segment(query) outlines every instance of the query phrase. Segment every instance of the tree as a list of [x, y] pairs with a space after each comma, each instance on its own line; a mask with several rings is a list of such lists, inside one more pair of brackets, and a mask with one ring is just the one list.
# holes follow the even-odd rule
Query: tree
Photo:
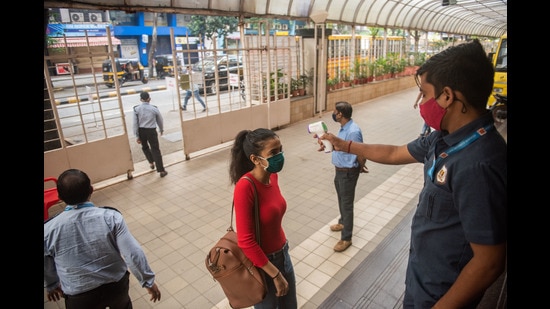
[[[238, 30], [238, 20], [236, 17], [214, 16], [196, 15], [191, 16], [191, 21], [188, 25], [189, 28], [194, 35], [200, 37], [202, 42], [204, 42], [206, 37], [211, 40], [216, 36], [218, 38], [226, 37], [229, 34]], [[223, 44], [223, 48], [226, 48], [224, 39]]]
[[422, 34], [420, 31], [416, 30], [412, 31], [411, 30], [410, 34], [414, 39], [414, 53], [418, 53], [419, 42]]
[[151, 45], [149, 50], [148, 57], [149, 79], [153, 76], [154, 72], [154, 68], [153, 61], [156, 51], [157, 39], [157, 25], [158, 13], [154, 11], [153, 16], [153, 23], [152, 36]]

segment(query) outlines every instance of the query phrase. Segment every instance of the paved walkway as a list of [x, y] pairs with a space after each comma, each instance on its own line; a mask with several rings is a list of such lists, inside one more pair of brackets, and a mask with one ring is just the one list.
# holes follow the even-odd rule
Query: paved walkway
[[[332, 250], [340, 235], [330, 231], [329, 226], [337, 221], [339, 215], [333, 182], [334, 170], [329, 154], [317, 152], [317, 143], [307, 131], [307, 124], [323, 119], [331, 132], [337, 132], [340, 126], [331, 119], [331, 110], [320, 116], [278, 130], [285, 153], [285, 166], [280, 175], [280, 185], [288, 204], [288, 209], [283, 222], [297, 276], [298, 303], [300, 308], [399, 308], [404, 287], [404, 273], [411, 211], [415, 207], [423, 181], [421, 164], [389, 166], [368, 162], [370, 173], [361, 175], [357, 185], [353, 245], [341, 254]], [[154, 304], [148, 300], [148, 295], [132, 275], [130, 292], [135, 308], [200, 308], [230, 308], [218, 283], [209, 276], [204, 263], [206, 253], [229, 225], [232, 191], [228, 175], [230, 143], [184, 160], [181, 153], [165, 155], [169, 174], [162, 179], [145, 167], [135, 172], [132, 180], [121, 178], [96, 184], [92, 200], [96, 204], [116, 207], [123, 213], [130, 229], [144, 248], [152, 268], [157, 273], [157, 282], [163, 294], [161, 301]], [[418, 111], [412, 108], [417, 92], [416, 87], [355, 105], [353, 118], [362, 128], [365, 142], [403, 144], [418, 136], [423, 123]], [[44, 308], [65, 308], [62, 302], [47, 302], [45, 297]], [[62, 204], [51, 208], [50, 214], [62, 210]], [[369, 277], [373, 272], [378, 273], [375, 277]], [[364, 272], [367, 267], [372, 273]], [[391, 253], [391, 259], [384, 256]]]

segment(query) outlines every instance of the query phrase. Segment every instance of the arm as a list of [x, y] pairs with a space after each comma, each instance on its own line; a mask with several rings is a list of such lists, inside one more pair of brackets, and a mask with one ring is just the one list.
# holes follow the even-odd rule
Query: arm
[[277, 291], [276, 296], [284, 296], [288, 291], [288, 283], [282, 274], [279, 274], [278, 268], [270, 262], [256, 240], [254, 216], [252, 214], [252, 210], [254, 202], [254, 195], [252, 185], [246, 180], [241, 179], [236, 183], [234, 191], [234, 200], [236, 228], [237, 229], [238, 245], [242, 249], [244, 254], [257, 266], [261, 268], [270, 277], [265, 280], [273, 280]]
[[[269, 277], [270, 276], [273, 281], [276, 288], [276, 296], [283, 296], [287, 294], [288, 292], [288, 285], [289, 287], [288, 281], [284, 278], [283, 274], [279, 271], [277, 267], [273, 265], [269, 260], [268, 263], [263, 266], [262, 268], [266, 273]], [[266, 280], [270, 280], [270, 278], [266, 278]]]
[[397, 145], [368, 144], [352, 142], [341, 139], [331, 133], [326, 133], [321, 136], [320, 140], [328, 140], [333, 144], [334, 150], [348, 152], [354, 154], [363, 159], [379, 163], [396, 165], [403, 164], [414, 163], [419, 162], [412, 157], [407, 148], [407, 145], [395, 146]]
[[137, 139], [137, 142], [140, 143], [138, 130], [139, 128], [138, 121], [138, 116], [137, 109], [136, 111], [137, 106], [134, 106], [133, 109], [134, 110], [133, 117], [133, 128], [134, 134]]
[[439, 300], [434, 306], [433, 309], [442, 308], [462, 308], [475, 299], [482, 296], [486, 289], [501, 275], [505, 268], [506, 258], [506, 244], [492, 245], [482, 245], [470, 243], [473, 251], [473, 257], [463, 269], [454, 283], [447, 292]]
[[57, 301], [64, 297], [64, 294], [62, 290], [56, 270], [55, 263], [53, 257], [45, 254], [44, 257], [44, 286], [47, 292], [47, 297], [49, 301]]
[[161, 299], [161, 294], [155, 282], [155, 275], [148, 263], [145, 254], [140, 245], [128, 229], [128, 228], [121, 215], [117, 217], [116, 238], [117, 244], [122, 255], [132, 273], [140, 283], [141, 286], [144, 287], [151, 296], [150, 300], [154, 302]]
[[415, 109], [417, 108], [419, 103], [422, 96], [422, 93], [420, 92], [417, 97], [413, 106], [414, 110]]
[[163, 135], [164, 130], [163, 125], [163, 118], [161, 114], [159, 109], [157, 107], [156, 112], [156, 118], [157, 126], [159, 127], [160, 135]]

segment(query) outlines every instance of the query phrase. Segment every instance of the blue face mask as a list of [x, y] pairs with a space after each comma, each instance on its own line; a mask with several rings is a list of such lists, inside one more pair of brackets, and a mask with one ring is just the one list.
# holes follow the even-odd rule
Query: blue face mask
[[263, 168], [270, 173], [277, 173], [281, 171], [283, 167], [284, 163], [284, 156], [282, 151], [268, 158], [267, 159], [260, 156], [257, 157], [259, 158], [267, 161], [268, 165], [268, 166]]

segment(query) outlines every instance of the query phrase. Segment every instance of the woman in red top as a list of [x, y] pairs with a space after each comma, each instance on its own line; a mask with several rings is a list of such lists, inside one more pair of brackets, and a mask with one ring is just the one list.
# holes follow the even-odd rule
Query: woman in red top
[[[231, 183], [235, 184], [234, 199], [238, 244], [245, 254], [255, 265], [263, 270], [266, 275], [268, 292], [264, 300], [254, 306], [255, 309], [264, 308], [268, 309], [279, 308], [297, 309], [296, 284], [294, 270], [290, 256], [288, 243], [282, 225], [282, 219], [287, 207], [286, 202], [280, 191], [278, 183], [278, 173], [284, 165], [284, 158], [281, 141], [276, 133], [268, 129], [261, 128], [251, 131], [246, 129], [238, 133], [231, 151], [231, 160], [229, 172]], [[254, 189], [251, 182], [241, 177], [249, 177], [256, 186], [259, 204], [261, 247], [256, 240], [254, 210]]]

